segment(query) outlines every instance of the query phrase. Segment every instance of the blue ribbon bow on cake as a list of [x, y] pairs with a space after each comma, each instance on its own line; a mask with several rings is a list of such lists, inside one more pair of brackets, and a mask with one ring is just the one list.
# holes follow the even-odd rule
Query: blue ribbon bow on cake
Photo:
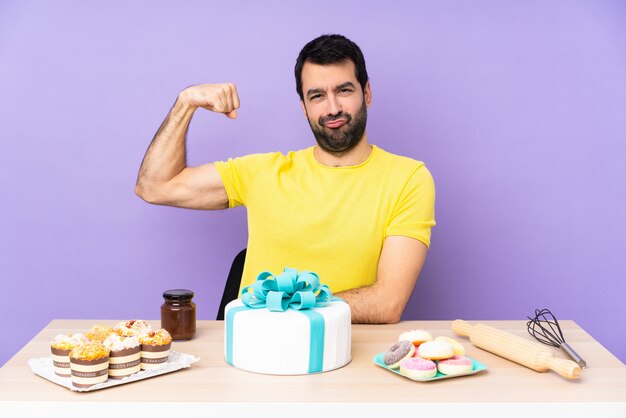
[[297, 269], [285, 267], [282, 274], [275, 276], [269, 272], [263, 272], [259, 274], [254, 284], [245, 287], [242, 291], [242, 302], [247, 306], [254, 309], [266, 307], [270, 311], [285, 311], [289, 308], [299, 310], [326, 306], [332, 297], [332, 293], [328, 286], [320, 283], [319, 277], [316, 273], [305, 270], [298, 274]]

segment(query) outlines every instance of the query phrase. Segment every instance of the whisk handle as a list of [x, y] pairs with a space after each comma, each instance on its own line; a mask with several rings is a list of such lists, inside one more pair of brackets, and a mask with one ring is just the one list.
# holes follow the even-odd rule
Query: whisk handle
[[586, 362], [565, 342], [563, 342], [560, 347], [560, 348], [568, 354], [581, 368], [586, 368], [587, 366]]

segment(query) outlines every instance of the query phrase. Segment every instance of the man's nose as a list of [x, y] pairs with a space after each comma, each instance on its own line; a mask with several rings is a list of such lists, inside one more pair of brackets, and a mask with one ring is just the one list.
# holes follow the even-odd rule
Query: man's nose
[[335, 115], [341, 112], [341, 106], [335, 95], [329, 95], [327, 100], [328, 106], [327, 111], [329, 115]]

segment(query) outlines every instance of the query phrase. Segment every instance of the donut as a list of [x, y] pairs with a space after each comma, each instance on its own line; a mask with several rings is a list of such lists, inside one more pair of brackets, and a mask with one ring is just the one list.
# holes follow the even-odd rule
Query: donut
[[400, 335], [399, 340], [407, 340], [411, 342], [416, 347], [423, 343], [423, 342], [430, 341], [433, 339], [432, 335], [428, 331], [422, 330], [414, 330], [410, 331], [404, 332]]
[[416, 379], [420, 379], [429, 378], [436, 376], [437, 372], [437, 367], [433, 361], [425, 359], [418, 357], [410, 357], [412, 358], [407, 358], [401, 361], [400, 366], [400, 373], [410, 378]]
[[456, 355], [465, 355], [465, 348], [457, 341], [451, 338], [443, 336], [439, 336], [434, 339], [434, 341], [447, 341], [452, 344], [455, 356]]
[[396, 369], [400, 367], [400, 363], [402, 359], [408, 358], [412, 356], [415, 350], [415, 348], [411, 342], [406, 340], [401, 340], [403, 341], [399, 341], [390, 347], [384, 356], [383, 361], [385, 365], [392, 369]]
[[453, 357], [444, 360], [440, 360], [437, 365], [438, 370], [443, 374], [447, 375], [451, 375], [458, 374], [466, 372], [473, 370], [473, 365], [471, 360], [467, 357], [463, 355], [454, 355]]
[[450, 342], [441, 340], [437, 341], [428, 341], [421, 344], [418, 349], [418, 356], [426, 359], [433, 360], [441, 360], [450, 358], [454, 356], [454, 350], [452, 345]]

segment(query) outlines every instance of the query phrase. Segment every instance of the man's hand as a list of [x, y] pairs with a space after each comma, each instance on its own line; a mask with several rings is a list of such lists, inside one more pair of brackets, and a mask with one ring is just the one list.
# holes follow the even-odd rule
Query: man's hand
[[228, 117], [232, 119], [237, 117], [236, 109], [240, 108], [240, 102], [236, 87], [233, 83], [225, 83], [221, 84], [203, 84], [191, 86], [182, 91], [179, 98], [191, 107], [196, 108], [201, 107], [212, 112], [223, 113]]

